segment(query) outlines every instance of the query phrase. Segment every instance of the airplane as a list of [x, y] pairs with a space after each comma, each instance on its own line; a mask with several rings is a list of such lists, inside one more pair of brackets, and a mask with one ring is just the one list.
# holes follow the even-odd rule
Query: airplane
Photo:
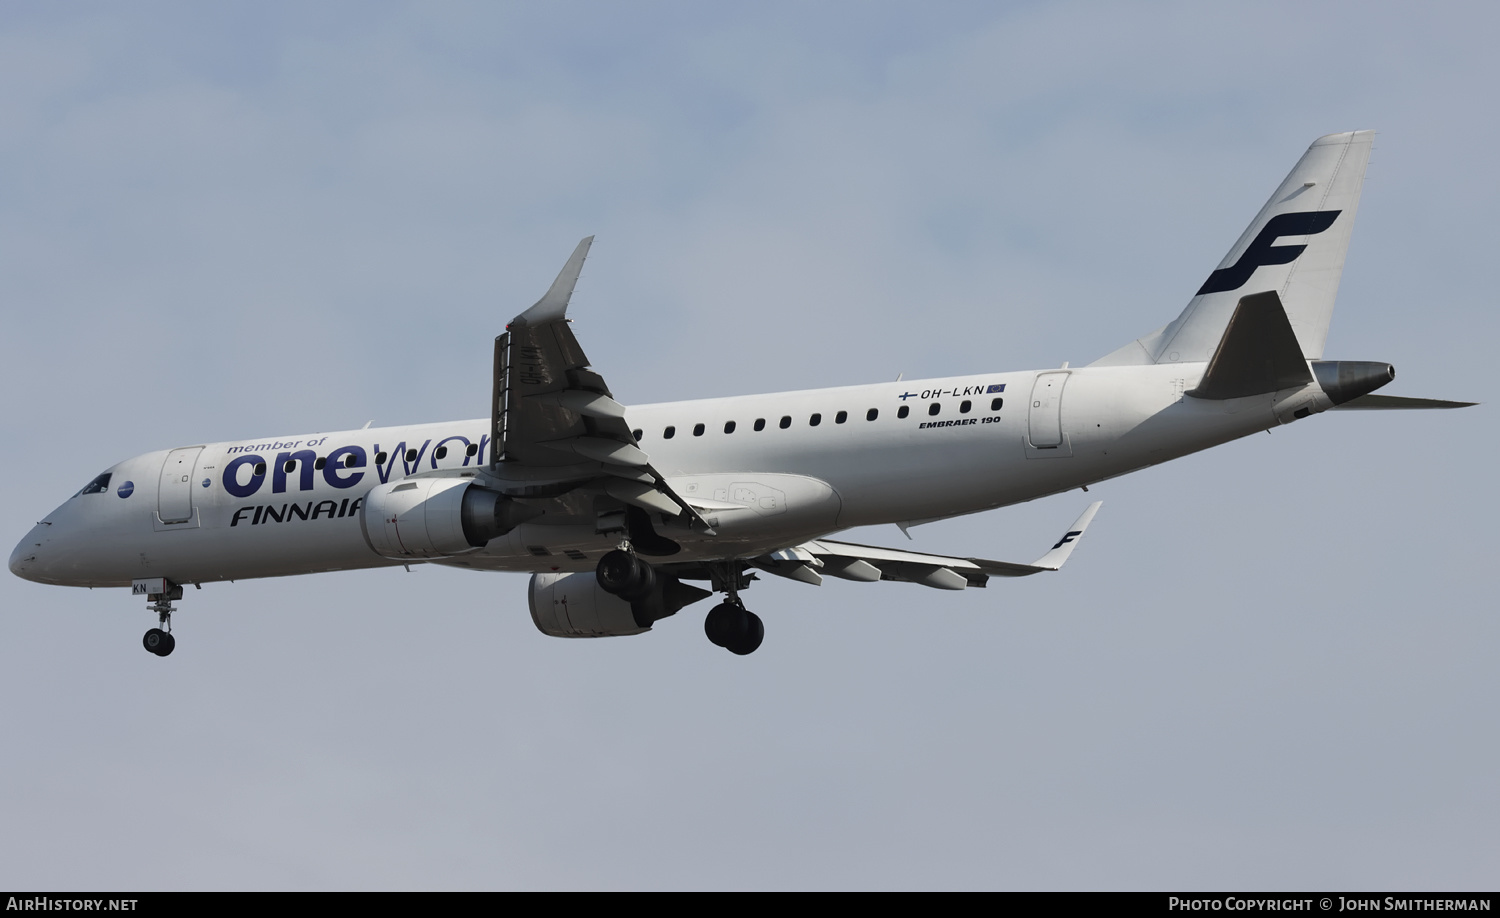
[[1333, 409], [1432, 409], [1474, 404], [1372, 394], [1395, 378], [1388, 362], [1323, 360], [1323, 350], [1375, 132], [1326, 135], [1313, 143], [1175, 320], [1086, 365], [625, 407], [574, 337], [566, 311], [593, 238], [582, 239], [543, 298], [511, 321], [495, 343], [489, 418], [186, 445], [133, 457], [106, 469], [34, 527], [9, 557], [13, 574], [42, 584], [131, 588], [158, 617], [142, 644], [159, 657], [173, 653], [171, 615], [187, 584], [421, 563], [494, 571], [530, 572], [529, 607], [537, 629], [558, 638], [639, 635], [692, 603], [722, 593], [703, 621], [709, 641], [741, 656], [761, 646], [765, 625], [741, 598], [760, 573], [817, 585], [828, 577], [859, 582], [895, 581], [954, 591], [1062, 568], [1101, 506], [1094, 501], [1047, 551], [1029, 565], [837, 542], [840, 530], [879, 524], [910, 525], [988, 510], [1076, 489]]

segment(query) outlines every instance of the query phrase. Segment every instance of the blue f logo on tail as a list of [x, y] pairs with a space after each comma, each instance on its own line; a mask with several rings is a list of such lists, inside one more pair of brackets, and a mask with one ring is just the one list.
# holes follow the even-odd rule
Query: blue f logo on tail
[[1312, 235], [1325, 231], [1334, 223], [1341, 211], [1284, 213], [1271, 218], [1234, 265], [1213, 272], [1197, 293], [1199, 295], [1236, 290], [1248, 282], [1257, 267], [1288, 264], [1300, 256], [1307, 245], [1277, 246], [1273, 244], [1278, 237]]

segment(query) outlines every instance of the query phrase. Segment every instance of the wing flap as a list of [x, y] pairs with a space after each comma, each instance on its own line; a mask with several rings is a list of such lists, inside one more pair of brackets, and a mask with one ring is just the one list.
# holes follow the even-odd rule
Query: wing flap
[[959, 590], [969, 587], [985, 587], [990, 576], [1017, 577], [1061, 569], [1102, 505], [1100, 500], [1088, 506], [1050, 550], [1031, 565], [975, 558], [962, 558], [821, 539], [754, 559], [750, 562], [762, 570], [805, 582], [815, 582], [805, 574], [814, 574], [820, 584], [823, 575], [864, 582], [879, 580], [915, 583], [938, 589]]
[[665, 494], [661, 493], [653, 484], [617, 479], [608, 482], [605, 486], [605, 492], [619, 500], [648, 510], [674, 516], [680, 512], [676, 504]]
[[586, 389], [568, 389], [554, 396], [558, 405], [583, 415], [598, 420], [610, 419], [623, 421], [625, 414], [625, 408], [608, 395]]
[[[631, 467], [649, 466], [649, 457], [632, 442], [623, 442], [616, 438], [593, 436], [577, 436], [556, 440], [544, 441], [535, 445], [561, 453], [570, 453], [603, 463]], [[578, 460], [568, 459], [569, 464]]]

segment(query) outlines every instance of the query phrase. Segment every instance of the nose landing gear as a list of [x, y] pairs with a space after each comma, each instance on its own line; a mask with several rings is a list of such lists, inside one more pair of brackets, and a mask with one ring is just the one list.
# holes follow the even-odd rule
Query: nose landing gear
[[143, 638], [143, 645], [145, 649], [159, 656], [168, 656], [175, 647], [175, 639], [170, 632], [164, 631], [158, 628], [152, 628], [146, 632]]
[[137, 581], [132, 590], [138, 594], [144, 593], [150, 602], [147, 608], [157, 613], [160, 627], [150, 629], [145, 634], [142, 641], [144, 648], [151, 653], [164, 657], [171, 654], [175, 648], [175, 639], [171, 633], [170, 619], [173, 609], [172, 602], [183, 598], [183, 588], [167, 580], [159, 578], [145, 581]]

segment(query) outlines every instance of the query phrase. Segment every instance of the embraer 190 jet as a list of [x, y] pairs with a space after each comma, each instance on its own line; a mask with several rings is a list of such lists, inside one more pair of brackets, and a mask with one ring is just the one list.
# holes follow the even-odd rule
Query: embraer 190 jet
[[1101, 505], [1093, 502], [1042, 557], [1028, 564], [944, 556], [835, 541], [827, 536], [850, 527], [921, 522], [997, 508], [1089, 485], [1332, 409], [1447, 408], [1468, 403], [1372, 395], [1395, 376], [1387, 362], [1325, 361], [1322, 353], [1374, 135], [1366, 131], [1329, 135], [1315, 141], [1176, 319], [1084, 367], [1045, 369], [626, 407], [576, 340], [565, 313], [593, 237], [581, 241], [544, 297], [511, 321], [496, 341], [489, 417], [475, 420], [181, 446], [128, 459], [104, 471], [35, 526], [13, 551], [8, 565], [19, 577], [54, 585], [133, 588], [159, 617], [143, 644], [160, 657], [172, 653], [171, 613], [186, 584], [426, 562], [481, 570], [530, 572], [529, 611], [542, 633], [563, 637], [632, 636], [715, 592], [725, 596], [704, 618], [710, 641], [742, 656], [760, 646], [765, 628], [741, 597], [759, 571], [816, 585], [827, 579], [910, 582], [948, 591], [985, 586], [988, 578], [1025, 576], [1062, 567]]

